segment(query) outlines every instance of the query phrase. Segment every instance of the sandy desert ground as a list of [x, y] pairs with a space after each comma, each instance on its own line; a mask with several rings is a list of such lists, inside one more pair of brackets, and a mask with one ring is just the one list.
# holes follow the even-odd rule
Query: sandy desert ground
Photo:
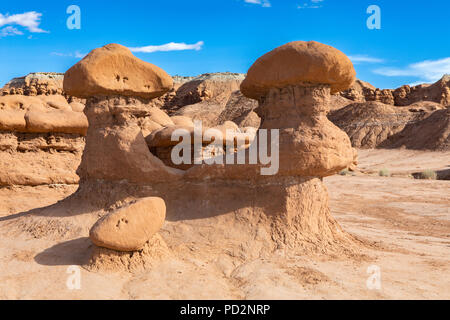
[[[330, 195], [332, 212], [343, 228], [366, 243], [359, 254], [349, 257], [329, 256], [285, 256], [282, 251], [265, 258], [246, 259], [218, 250], [205, 250], [209, 245], [193, 241], [182, 244], [170, 240], [169, 233], [177, 227], [196, 229], [196, 220], [189, 225], [173, 225], [181, 222], [167, 222], [161, 233], [171, 252], [170, 256], [156, 263], [150, 270], [135, 272], [91, 272], [81, 267], [81, 289], [71, 291], [67, 286], [71, 265], [82, 266], [89, 258], [92, 245], [88, 237], [65, 240], [36, 238], [29, 231], [13, 237], [7, 227], [16, 214], [55, 203], [76, 191], [77, 185], [62, 185], [31, 187], [7, 187], [0, 190], [0, 299], [450, 299], [450, 181], [415, 180], [409, 175], [428, 169], [443, 171], [450, 169], [450, 152], [433, 152], [402, 150], [359, 150], [360, 159], [359, 172], [325, 178]], [[381, 274], [381, 290], [369, 290], [366, 283], [369, 277], [368, 268], [372, 266], [380, 267]], [[390, 169], [392, 177], [379, 177], [378, 171], [384, 168]]]

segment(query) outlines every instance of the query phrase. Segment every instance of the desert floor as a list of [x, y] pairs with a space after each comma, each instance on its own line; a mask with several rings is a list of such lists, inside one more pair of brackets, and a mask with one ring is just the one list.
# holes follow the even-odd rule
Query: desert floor
[[[333, 214], [345, 230], [372, 244], [357, 258], [322, 256], [301, 256], [286, 258], [279, 254], [269, 258], [241, 261], [225, 254], [217, 255], [203, 254], [196, 252], [180, 254], [175, 252], [173, 257], [162, 261], [151, 270], [134, 273], [122, 272], [116, 273], [90, 272], [81, 267], [81, 289], [71, 291], [66, 284], [70, 274], [69, 266], [82, 264], [91, 245], [88, 237], [61, 241], [33, 238], [31, 232], [12, 237], [1, 220], [14, 214], [52, 204], [76, 191], [77, 186], [12, 187], [0, 189], [0, 299], [450, 299], [450, 181], [415, 180], [409, 175], [427, 169], [450, 170], [450, 152], [423, 152], [403, 150], [360, 150], [360, 172], [346, 175], [338, 175], [325, 179], [331, 198], [330, 206]], [[381, 278], [381, 290], [367, 288], [370, 266], [379, 267]], [[393, 177], [379, 177], [378, 170], [388, 168]]]

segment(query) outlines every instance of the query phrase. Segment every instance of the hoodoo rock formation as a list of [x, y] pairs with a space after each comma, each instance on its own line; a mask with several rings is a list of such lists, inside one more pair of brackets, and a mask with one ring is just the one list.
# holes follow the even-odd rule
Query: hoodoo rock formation
[[[244, 139], [243, 146], [237, 145], [210, 159], [238, 158], [236, 150], [245, 150], [246, 164], [229, 163], [197, 164], [183, 170], [170, 167], [151, 149], [168, 143], [168, 134], [179, 127], [193, 129], [187, 118], [170, 118], [155, 107], [150, 100], [170, 89], [172, 79], [160, 69], [137, 59], [123, 46], [111, 45], [93, 51], [67, 72], [64, 82], [64, 90], [67, 94], [87, 98], [85, 112], [89, 122], [85, 149], [78, 172], [80, 179], [79, 191], [55, 206], [41, 209], [37, 215], [46, 217], [46, 225], [55, 225], [54, 218], [70, 221], [70, 230], [85, 236], [89, 229], [92, 241], [101, 247], [95, 247], [90, 264], [92, 269], [100, 270], [103, 262], [108, 265], [147, 263], [146, 252], [168, 253], [169, 248], [178, 248], [194, 241], [199, 246], [198, 250], [212, 250], [211, 243], [220, 244], [215, 250], [223, 250], [243, 259], [265, 256], [279, 250], [289, 250], [285, 253], [341, 253], [350, 252], [357, 247], [357, 241], [341, 229], [330, 213], [327, 190], [321, 179], [336, 173], [354, 164], [356, 155], [348, 136], [327, 119], [331, 92], [348, 89], [354, 79], [355, 72], [349, 59], [337, 49], [314, 42], [292, 42], [274, 50], [256, 61], [241, 86], [242, 92], [249, 97], [257, 100], [259, 105], [256, 111], [262, 120], [259, 130], [239, 127], [231, 121], [215, 128], [220, 132], [233, 129], [235, 134], [251, 134], [256, 140]], [[267, 175], [261, 170], [270, 166], [263, 155], [266, 151], [278, 169]], [[255, 147], [260, 150], [255, 164], [249, 162], [250, 150]], [[166, 222], [158, 234], [164, 219], [161, 208], [164, 202], [166, 207]], [[21, 224], [31, 223], [35, 226], [40, 220], [32, 220]], [[263, 150], [263, 141], [269, 145], [268, 150]], [[137, 249], [138, 254], [123, 252]], [[203, 135], [202, 142], [209, 141]], [[223, 142], [231, 139], [226, 135]]]
[[[279, 171], [272, 175], [261, 175], [261, 168], [265, 167], [261, 158], [258, 164], [233, 165], [225, 164], [195, 166], [187, 171], [177, 193], [166, 192], [169, 216], [179, 219], [214, 217], [216, 227], [207, 234], [211, 238], [229, 238], [229, 233], [241, 235], [241, 247], [259, 246], [260, 253], [278, 248], [293, 248], [321, 252], [345, 247], [350, 248], [354, 239], [342, 230], [331, 216], [328, 206], [328, 195], [321, 178], [337, 173], [355, 162], [355, 153], [347, 135], [331, 123], [326, 117], [331, 90], [347, 89], [354, 79], [355, 72], [349, 59], [339, 51], [331, 47], [315, 43], [293, 42], [272, 51], [255, 62], [241, 86], [241, 91], [247, 96], [258, 100], [259, 106], [256, 111], [262, 120], [255, 142], [266, 138], [263, 130], [273, 130], [279, 130], [279, 143], [269, 147], [271, 154], [279, 147]], [[271, 72], [259, 77], [269, 67]], [[315, 79], [315, 73], [322, 75]], [[301, 62], [313, 65], [304, 66]], [[248, 160], [250, 151], [245, 154]], [[288, 74], [297, 74], [293, 78]]]
[[[350, 86], [355, 79], [355, 72], [349, 59], [341, 52], [331, 47], [315, 42], [293, 42], [280, 47], [258, 59], [250, 69], [246, 80], [242, 83], [241, 90], [244, 94], [259, 101], [257, 112], [262, 119], [261, 129], [280, 129], [280, 175], [301, 176], [315, 176], [322, 177], [335, 174], [353, 162], [354, 154], [347, 135], [330, 122], [326, 116], [330, 109], [329, 104], [331, 91], [341, 90]], [[264, 73], [270, 67], [271, 73]]]

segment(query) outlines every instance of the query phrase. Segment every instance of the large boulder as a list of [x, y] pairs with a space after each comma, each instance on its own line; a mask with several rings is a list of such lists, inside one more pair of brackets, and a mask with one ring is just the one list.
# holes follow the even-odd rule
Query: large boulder
[[103, 217], [94, 225], [90, 231], [90, 237], [93, 243], [100, 247], [106, 248], [119, 251], [134, 251], [142, 249], [147, 242], [157, 233], [164, 223], [166, 211], [166, 207], [163, 199], [154, 197], [140, 199], [116, 210]]
[[149, 99], [161, 96], [172, 88], [173, 84], [172, 78], [162, 69], [152, 64], [143, 61], [135, 57], [128, 48], [117, 44], [110, 44], [100, 48], [96, 49], [91, 52], [84, 58], [65, 73], [64, 80], [64, 91], [68, 94], [73, 96], [85, 98], [98, 95], [108, 96], [113, 95], [131, 96]]
[[330, 86], [332, 94], [333, 93], [348, 89], [355, 80], [356, 73], [350, 60], [344, 53], [330, 46], [312, 41], [308, 42], [296, 41], [281, 46], [259, 58], [252, 66], [249, 70], [246, 78], [241, 85], [241, 90], [244, 95], [257, 100], [268, 94], [271, 88], [281, 88], [292, 85], [311, 84], [325, 84]]

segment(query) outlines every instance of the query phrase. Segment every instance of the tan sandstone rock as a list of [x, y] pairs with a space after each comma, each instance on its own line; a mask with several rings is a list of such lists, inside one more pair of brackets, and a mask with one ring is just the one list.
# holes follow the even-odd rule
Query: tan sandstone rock
[[[343, 90], [348, 89], [354, 80], [355, 72], [349, 59], [341, 52], [331, 47], [313, 42], [293, 42], [273, 50], [256, 61], [254, 65], [250, 68], [248, 76], [241, 86], [241, 91], [247, 96], [259, 99], [259, 107], [255, 110], [262, 119], [260, 129], [278, 129], [280, 133], [279, 144], [280, 163], [279, 174], [291, 176], [317, 176], [322, 177], [332, 175], [349, 166], [354, 160], [353, 150], [348, 136], [328, 120], [326, 116], [330, 109], [330, 90]], [[262, 74], [265, 69], [268, 74]], [[293, 70], [299, 71], [294, 75]]]
[[428, 102], [417, 103], [409, 106], [399, 107], [372, 101], [372, 102], [353, 103], [344, 108], [332, 112], [329, 116], [330, 120], [347, 133], [351, 140], [353, 146], [357, 148], [375, 148], [379, 147], [390, 148], [406, 147], [410, 149], [427, 150], [448, 150], [450, 145], [449, 140], [449, 134], [448, 111], [441, 105]]
[[[150, 133], [160, 125], [174, 125], [169, 116], [162, 111], [148, 104], [148, 99], [160, 96], [172, 87], [172, 79], [162, 69], [135, 58], [127, 48], [119, 45], [112, 44], [95, 50], [66, 72], [64, 83], [64, 91], [75, 96], [88, 96], [84, 111], [89, 121], [86, 146], [78, 173], [82, 182], [93, 181], [99, 179], [107, 181], [118, 181], [125, 180], [131, 183], [140, 183], [152, 181], [165, 181], [178, 178], [180, 174], [174, 169], [166, 167], [161, 160], [151, 154], [144, 139], [143, 132]], [[115, 83], [117, 74], [121, 80], [121, 84]]]
[[450, 105], [450, 75], [444, 75], [442, 79], [433, 84], [422, 84], [414, 86], [406, 85], [403, 86], [394, 90], [390, 89], [379, 89], [366, 82], [357, 79], [354, 84], [347, 90], [341, 92], [340, 95], [355, 102], [368, 102], [372, 101], [379, 102], [390, 105], [401, 106], [408, 106], [420, 102], [426, 101], [440, 104], [445, 107]]
[[26, 128], [25, 113], [24, 111], [8, 110], [0, 110], [0, 130], [3, 131], [11, 131], [26, 132]]
[[38, 133], [49, 133], [53, 132], [66, 133], [73, 133], [85, 136], [88, 128], [88, 121], [84, 114], [78, 112], [58, 110], [44, 113], [42, 112], [35, 112], [31, 111], [26, 114], [25, 117], [27, 132]]
[[355, 80], [356, 73], [350, 60], [347, 56], [340, 51], [332, 47], [313, 41], [308, 42], [296, 41], [284, 45], [266, 54], [258, 59], [249, 70], [246, 78], [241, 85], [241, 92], [246, 96], [257, 100], [268, 94], [271, 88], [281, 88], [292, 85], [309, 84], [307, 83], [329, 85], [332, 93], [348, 89]]
[[140, 199], [105, 216], [96, 223], [92, 228], [90, 232], [90, 237], [93, 243], [100, 247], [121, 251], [134, 251], [142, 249], [145, 244], [157, 233], [164, 223], [166, 211], [166, 207], [163, 199], [154, 197]]
[[[71, 198], [72, 202], [82, 201], [84, 205], [83, 212], [91, 212], [90, 217], [103, 214], [111, 209], [115, 210], [112, 216], [128, 209], [122, 203], [130, 203], [134, 207], [134, 199], [153, 197], [163, 198], [167, 203], [168, 233], [172, 246], [174, 239], [179, 239], [181, 245], [192, 239], [206, 247], [209, 242], [224, 243], [223, 250], [232, 252], [244, 260], [260, 257], [278, 250], [288, 249], [295, 253], [309, 251], [319, 253], [331, 251], [341, 253], [349, 249], [356, 241], [341, 229], [330, 213], [326, 189], [321, 178], [337, 172], [355, 163], [355, 154], [348, 137], [330, 122], [326, 118], [332, 83], [302, 82], [293, 84], [277, 84], [259, 97], [257, 112], [262, 118], [261, 129], [280, 129], [280, 171], [269, 176], [263, 176], [260, 170], [261, 164], [223, 165], [196, 165], [186, 171], [169, 168], [167, 164], [150, 152], [153, 147], [149, 148], [142, 134], [141, 121], [148, 117], [151, 104], [140, 96], [137, 89], [135, 98], [130, 91], [126, 96], [116, 93], [89, 97], [84, 111], [89, 121], [86, 147], [80, 169], [80, 188]], [[145, 236], [139, 238], [139, 244], [117, 246], [121, 240], [115, 235], [111, 241], [114, 249], [138, 250], [143, 248]], [[150, 136], [161, 134], [161, 141], [168, 141], [173, 125], [153, 132]], [[187, 228], [171, 229], [171, 225], [178, 224], [188, 227], [192, 220], [199, 220], [199, 233]], [[322, 59], [311, 67], [323, 72]], [[273, 62], [286, 66], [276, 55]], [[134, 235], [124, 231], [125, 240]], [[318, 54], [316, 50], [311, 50], [312, 57]], [[335, 84], [346, 80], [337, 78]]]
[[155, 105], [166, 111], [172, 116], [185, 116], [195, 120], [201, 120], [204, 127], [213, 127], [221, 124], [227, 120], [231, 120], [242, 125], [244, 121], [246, 126], [253, 126], [258, 120], [257, 116], [253, 113], [249, 114], [256, 105], [252, 100], [245, 97], [239, 92], [240, 84], [245, 79], [245, 74], [239, 74], [226, 72], [224, 73], [216, 73], [204, 74], [197, 77], [174, 77], [175, 84], [173, 90], [159, 99], [155, 99]]
[[63, 78], [63, 74], [59, 73], [45, 73], [31, 73], [26, 76], [13, 79], [6, 84], [0, 91], [2, 95], [12, 95], [19, 94], [28, 96], [41, 95], [49, 95], [62, 94], [63, 92], [62, 88]]
[[[9, 83], [17, 89], [11, 94], [0, 96], [0, 152], [0, 172], [0, 186], [33, 186], [49, 184], [77, 184], [79, 180], [76, 170], [80, 163], [89, 121], [82, 112], [75, 112], [64, 96], [59, 94], [51, 94], [58, 91], [53, 91], [49, 82], [45, 78], [34, 77], [30, 79], [26, 78], [22, 81]], [[17, 94], [23, 92], [22, 88], [40, 88], [39, 92], [44, 94], [32, 96]]]
[[150, 108], [148, 111], [149, 115], [149, 119], [158, 124], [164, 127], [174, 125], [174, 123], [171, 119], [165, 112], [158, 108], [153, 107], [155, 108]]
[[85, 98], [97, 95], [115, 95], [132, 96], [150, 99], [160, 96], [170, 90], [173, 85], [173, 80], [167, 73], [160, 68], [152, 64], [143, 61], [133, 56], [130, 50], [123, 46], [116, 44], [110, 44], [101, 48], [95, 49], [82, 60], [66, 72], [64, 78], [64, 91], [68, 94], [73, 96]]
[[191, 118], [184, 116], [172, 116], [171, 119], [174, 124], [175, 125], [180, 126], [193, 127], [194, 125], [194, 124]]

